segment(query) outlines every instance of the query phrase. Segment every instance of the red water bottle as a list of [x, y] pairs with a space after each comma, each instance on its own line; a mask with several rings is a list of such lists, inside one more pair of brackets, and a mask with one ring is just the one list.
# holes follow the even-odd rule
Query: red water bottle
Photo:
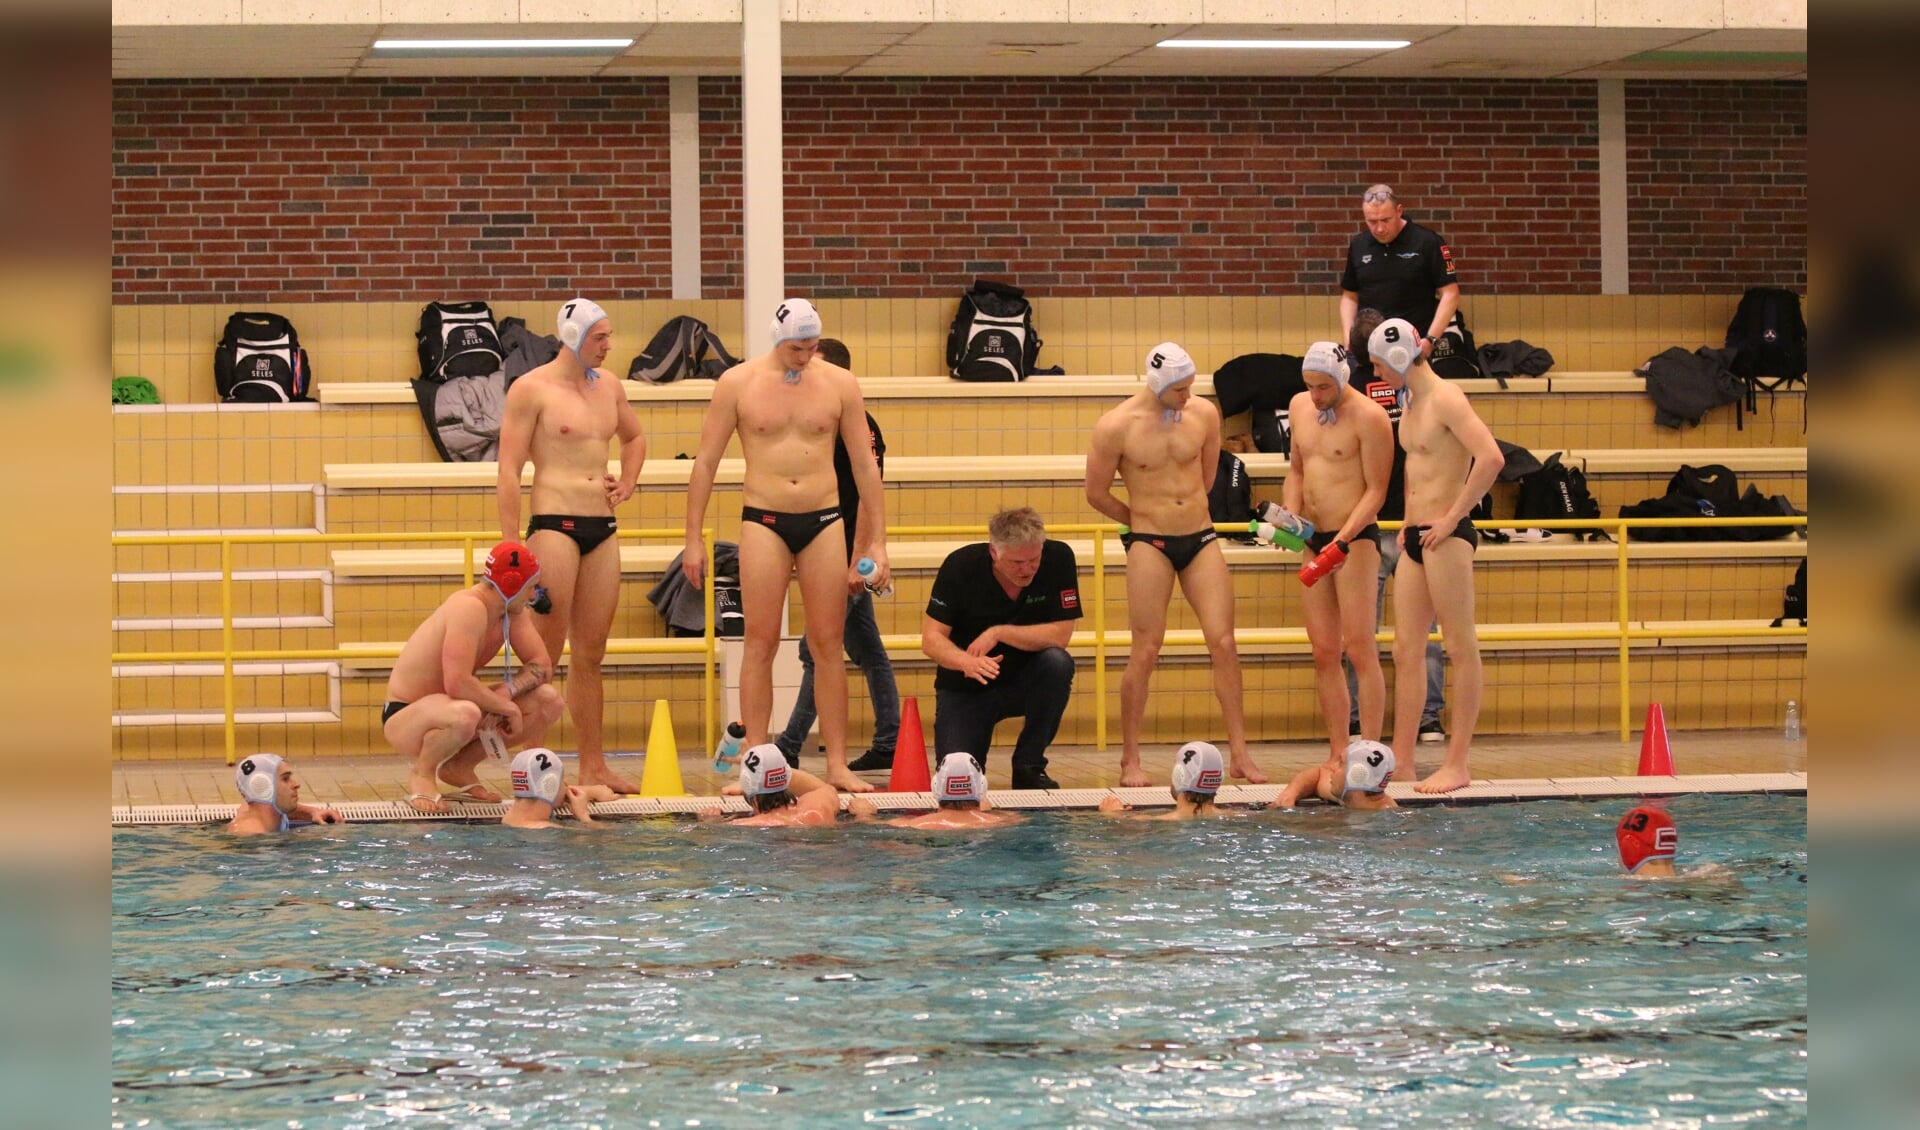
[[1311, 560], [1302, 565], [1299, 571], [1300, 580], [1304, 586], [1310, 587], [1345, 561], [1349, 551], [1347, 543], [1336, 539]]

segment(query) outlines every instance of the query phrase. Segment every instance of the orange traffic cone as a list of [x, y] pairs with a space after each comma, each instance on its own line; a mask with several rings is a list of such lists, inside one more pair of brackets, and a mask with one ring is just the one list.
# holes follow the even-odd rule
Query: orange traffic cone
[[931, 790], [931, 778], [924, 733], [916, 698], [908, 697], [905, 702], [894, 760], [887, 788], [888, 792], [925, 792]]
[[1662, 707], [1657, 703], [1649, 703], [1640, 755], [1638, 775], [1643, 776], [1676, 775], [1666, 729]]

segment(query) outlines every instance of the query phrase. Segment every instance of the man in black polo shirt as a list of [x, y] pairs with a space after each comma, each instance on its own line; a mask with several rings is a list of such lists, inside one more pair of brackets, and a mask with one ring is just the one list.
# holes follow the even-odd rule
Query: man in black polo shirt
[[1366, 230], [1352, 237], [1340, 282], [1342, 339], [1351, 339], [1356, 314], [1363, 307], [1379, 310], [1385, 318], [1402, 318], [1425, 332], [1419, 345], [1423, 359], [1430, 355], [1433, 344], [1451, 321], [1459, 302], [1459, 288], [1449, 248], [1441, 236], [1420, 224], [1406, 221], [1392, 187], [1378, 183], [1363, 193], [1362, 207]]
[[989, 542], [965, 546], [948, 555], [937, 574], [923, 620], [922, 647], [940, 668], [936, 678], [935, 746], [938, 756], [961, 751], [975, 755], [984, 767], [994, 728], [1005, 717], [1026, 718], [1012, 754], [1012, 788], [1049, 789], [1060, 787], [1046, 772], [1046, 751], [1056, 734], [1070, 696], [1075, 664], [1066, 649], [1076, 620], [1081, 616], [1075, 555], [1066, 543], [1047, 539], [1040, 514], [1026, 506], [996, 513], [989, 523]]

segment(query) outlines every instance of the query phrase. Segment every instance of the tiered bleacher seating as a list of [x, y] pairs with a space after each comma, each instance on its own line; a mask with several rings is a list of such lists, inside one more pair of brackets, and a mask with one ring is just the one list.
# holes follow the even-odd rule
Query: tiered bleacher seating
[[[116, 532], [322, 530], [333, 535], [492, 528], [494, 466], [436, 462], [409, 390], [388, 365], [329, 371], [317, 405], [259, 410], [180, 404], [116, 411]], [[377, 714], [389, 651], [460, 578], [461, 552], [451, 544], [366, 543], [235, 546], [236, 648], [343, 648], [366, 653], [339, 661], [243, 661], [238, 686], [244, 742], [302, 753], [381, 750]], [[896, 526], [979, 524], [999, 505], [1034, 504], [1056, 525], [1097, 520], [1081, 496], [1085, 437], [1099, 413], [1139, 386], [1130, 376], [1041, 378], [1016, 386], [972, 386], [930, 376], [877, 376], [862, 383], [888, 438], [889, 521]], [[1604, 514], [1663, 491], [1680, 463], [1724, 463], [1761, 489], [1807, 505], [1803, 393], [1782, 395], [1736, 429], [1730, 410], [1685, 433], [1657, 429], [1639, 380], [1618, 369], [1468, 384], [1476, 408], [1500, 437], [1584, 468]], [[1486, 730], [1604, 730], [1615, 724], [1616, 644], [1545, 639], [1570, 628], [1611, 629], [1617, 622], [1614, 544], [1560, 539], [1484, 547], [1478, 559], [1479, 618], [1489, 637]], [[1806, 542], [1793, 536], [1776, 542], [1631, 544], [1631, 601], [1636, 626], [1750, 625], [1770, 620]], [[1652, 638], [1634, 643], [1634, 686], [1666, 694], [1670, 719], [1727, 727], [1760, 723], [1801, 684], [1804, 645], [1739, 638]], [[1295, 558], [1266, 548], [1230, 547], [1247, 666], [1248, 712], [1259, 738], [1306, 738], [1318, 727], [1300, 622]], [[218, 547], [124, 546], [116, 550], [116, 651], [219, 649]], [[660, 638], [664, 630], [643, 596], [679, 548], [672, 539], [623, 544], [624, 588], [609, 661], [608, 722], [616, 747], [643, 745], [646, 711], [658, 697], [673, 701], [690, 741], [702, 678], [686, 657], [618, 653], [622, 641]], [[126, 664], [115, 672], [119, 756], [200, 756], [222, 701], [218, 663]], [[691, 450], [710, 385], [693, 381], [669, 386], [627, 385], [648, 432], [651, 457], [623, 526], [679, 529]], [[904, 692], [929, 698], [932, 670], [916, 647], [921, 610], [937, 564], [964, 537], [894, 538], [898, 593], [879, 607]], [[1194, 622], [1177, 599], [1149, 723], [1155, 740], [1171, 740], [1218, 719]], [[725, 538], [737, 523], [739, 464], [723, 464], [711, 514]], [[1096, 706], [1090, 672], [1082, 681], [1061, 740], [1090, 743]], [[1109, 539], [1108, 627], [1124, 629], [1124, 557]], [[1278, 497], [1285, 459], [1247, 453], [1257, 497]], [[1072, 541], [1091, 585], [1092, 534], [1072, 533]], [[1110, 637], [1107, 656], [1115, 672], [1125, 663], [1125, 632]]]

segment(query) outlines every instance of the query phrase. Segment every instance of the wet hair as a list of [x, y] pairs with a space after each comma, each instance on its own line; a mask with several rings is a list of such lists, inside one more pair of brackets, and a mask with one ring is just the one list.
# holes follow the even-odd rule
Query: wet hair
[[981, 806], [977, 800], [940, 800], [937, 807], [942, 810], [977, 810]]
[[747, 798], [754, 815], [764, 814], [794, 805], [797, 800], [790, 790], [783, 790], [776, 793], [761, 794]]
[[834, 365], [850, 371], [852, 367], [850, 353], [847, 346], [836, 338], [822, 337], [818, 342], [817, 353], [824, 360]]
[[989, 539], [992, 544], [1003, 547], [1024, 547], [1040, 544], [1046, 540], [1046, 533], [1043, 521], [1039, 513], [1031, 507], [1017, 507], [1002, 510], [992, 516], [988, 525]]
[[1369, 341], [1373, 333], [1386, 319], [1381, 311], [1368, 307], [1363, 307], [1357, 311], [1349, 338], [1348, 351], [1352, 358], [1369, 358]]
[[1177, 794], [1176, 800], [1184, 800], [1194, 804], [1196, 808], [1203, 809], [1216, 806], [1216, 795], [1210, 793], [1182, 792]]

